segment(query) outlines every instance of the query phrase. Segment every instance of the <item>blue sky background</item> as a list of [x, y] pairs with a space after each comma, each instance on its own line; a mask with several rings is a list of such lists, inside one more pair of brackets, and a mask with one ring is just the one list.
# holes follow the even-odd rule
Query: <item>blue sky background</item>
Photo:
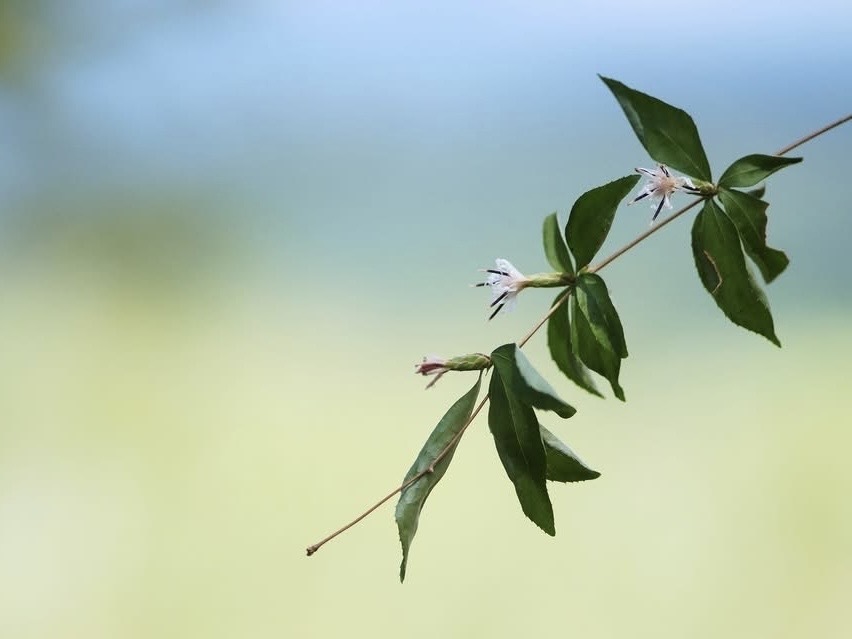
[[[358, 277], [375, 277], [390, 270], [387, 261], [370, 259], [378, 237], [382, 256], [408, 257], [410, 245], [447, 243], [448, 221], [457, 239], [440, 261], [462, 269], [508, 251], [515, 255], [536, 243], [535, 222], [552, 210], [566, 211], [581, 191], [649, 162], [596, 73], [609, 75], [687, 109], [695, 116], [717, 174], [733, 157], [752, 151], [769, 151], [842, 114], [852, 99], [852, 85], [844, 79], [850, 60], [848, 7], [839, 1], [777, 7], [770, 3], [685, 3], [659, 9], [627, 3], [493, 3], [273, 2], [219, 3], [97, 2], [83, 5], [42, 3], [43, 13], [24, 14], [33, 45], [10, 59], [0, 112], [8, 140], [1, 157], [6, 217], [25, 216], [28, 208], [90, 211], [98, 194], [136, 199], [155, 190], [203, 193], [209, 217], [249, 234], [255, 256], [259, 245], [284, 258], [288, 269], [328, 272], [335, 265], [309, 257], [332, 254]], [[769, 232], [795, 254], [798, 246], [845, 237], [852, 228], [832, 187], [843, 177], [837, 157], [846, 146], [842, 133], [818, 142], [829, 167], [816, 166], [805, 181], [779, 183], [778, 198], [791, 202], [786, 219], [772, 224]], [[831, 243], [808, 260], [827, 259], [843, 250]]]

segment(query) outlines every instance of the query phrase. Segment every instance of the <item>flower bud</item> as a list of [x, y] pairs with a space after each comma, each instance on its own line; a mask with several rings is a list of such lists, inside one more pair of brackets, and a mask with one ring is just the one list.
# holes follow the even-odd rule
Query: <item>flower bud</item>
[[486, 355], [479, 353], [475, 353], [446, 359], [432, 355], [423, 357], [423, 361], [415, 365], [415, 373], [427, 376], [436, 375], [435, 379], [431, 381], [426, 388], [428, 388], [435, 384], [442, 375], [449, 371], [468, 371], [483, 370], [491, 367], [491, 359]]
[[454, 357], [446, 361], [445, 365], [448, 370], [461, 371], [468, 371], [483, 370], [491, 367], [492, 363], [490, 357], [481, 353], [475, 353], [466, 355]]

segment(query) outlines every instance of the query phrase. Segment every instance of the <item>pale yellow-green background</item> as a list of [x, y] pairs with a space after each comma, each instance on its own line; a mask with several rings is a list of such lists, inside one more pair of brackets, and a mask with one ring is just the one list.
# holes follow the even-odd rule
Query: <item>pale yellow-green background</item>
[[[473, 380], [450, 375], [429, 393], [410, 371], [422, 354], [485, 350], [520, 337], [546, 309], [550, 294], [525, 291], [517, 310], [487, 323], [487, 294], [467, 287], [495, 257], [507, 257], [526, 273], [547, 269], [539, 247], [540, 219], [554, 209], [564, 216], [579, 193], [649, 162], [595, 72], [610, 75], [687, 108], [696, 118], [716, 173], [739, 154], [773, 150], [851, 109], [852, 19], [845, 4], [824, 0], [784, 9], [768, 3], [594, 4], [309, 2], [0, 2], [0, 450], [0, 638], [236, 637], [849, 637], [852, 593], [851, 408], [852, 349], [850, 131], [843, 128], [801, 149], [806, 161], [770, 180], [770, 242], [789, 251], [792, 267], [768, 290], [783, 350], [728, 323], [702, 289], [692, 265], [685, 219], [603, 271], [621, 313], [631, 353], [622, 370], [628, 403], [592, 398], [559, 378], [538, 335], [528, 355], [580, 413], [567, 423], [547, 414], [542, 419], [603, 475], [589, 484], [552, 487], [558, 537], [549, 538], [522, 516], [482, 418], [475, 422], [424, 512], [404, 586], [398, 583], [399, 548], [391, 503], [308, 560], [303, 550], [391, 489], [403, 476], [434, 423]], [[621, 209], [605, 253], [647, 228], [651, 210], [641, 205]]]

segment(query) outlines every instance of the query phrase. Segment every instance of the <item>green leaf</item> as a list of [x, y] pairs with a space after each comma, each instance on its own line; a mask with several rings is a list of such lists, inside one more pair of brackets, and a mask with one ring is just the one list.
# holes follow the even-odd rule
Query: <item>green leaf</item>
[[556, 212], [555, 212], [545, 218], [543, 229], [543, 241], [545, 254], [549, 263], [556, 271], [573, 274], [574, 271], [570, 256], [561, 235]]
[[[575, 353], [571, 341], [570, 318], [569, 305], [567, 301], [549, 317], [547, 328], [547, 341], [551, 356], [559, 369], [569, 379], [582, 388], [595, 395], [604, 397], [597, 388], [588, 370]], [[569, 294], [566, 290], [559, 294], [554, 302], [555, 305], [563, 297]]]
[[493, 352], [491, 356], [495, 366], [500, 365], [504, 379], [512, 381], [514, 391], [523, 402], [537, 408], [554, 412], [562, 418], [571, 418], [577, 412], [574, 408], [560, 399], [548, 382], [539, 374], [516, 344], [512, 343], [500, 347]]
[[611, 228], [617, 207], [627, 194], [634, 188], [640, 176], [630, 175], [593, 189], [581, 195], [573, 205], [565, 231], [567, 243], [577, 262], [578, 270], [587, 265], [593, 258], [602, 245]]
[[500, 459], [509, 478], [514, 485], [517, 497], [525, 515], [549, 535], [555, 535], [553, 512], [546, 485], [547, 462], [538, 422], [534, 410], [516, 395], [511, 377], [514, 373], [514, 367], [508, 364], [505, 359], [496, 359], [489, 388], [490, 403], [488, 421]]
[[545, 447], [547, 467], [547, 480], [562, 482], [575, 482], [595, 479], [599, 477], [600, 473], [590, 468], [565, 444], [544, 426], [540, 426], [541, 436]]
[[433, 472], [428, 472], [401, 492], [396, 508], [395, 515], [402, 547], [402, 560], [400, 568], [400, 580], [404, 581], [410, 546], [418, 527], [420, 513], [429, 494], [445, 473], [457, 447], [458, 441], [454, 443], [448, 453], [436, 463], [434, 459], [457, 437], [469, 420], [480, 389], [481, 376], [468, 392], [453, 404], [431, 433], [404, 479], [404, 484], [420, 473], [426, 471], [434, 463]]
[[611, 345], [614, 352], [621, 358], [626, 358], [628, 354], [622, 324], [609, 295], [606, 285], [600, 276], [590, 273], [584, 273], [577, 279], [575, 294], [582, 312], [589, 320], [589, 324], [599, 340], [606, 339]]
[[780, 347], [766, 298], [748, 271], [736, 226], [712, 199], [708, 199], [695, 219], [692, 230], [692, 247], [697, 270], [704, 286], [711, 294], [719, 307], [732, 322], [765, 337]]
[[616, 397], [625, 402], [625, 395], [618, 381], [621, 359], [614, 349], [611, 342], [604, 332], [593, 330], [589, 319], [583, 312], [575, 295], [570, 300], [572, 317], [571, 330], [571, 339], [576, 353], [585, 365], [608, 380]]
[[772, 281], [785, 270], [789, 263], [789, 259], [784, 252], [767, 246], [766, 241], [767, 211], [768, 203], [743, 192], [722, 188], [719, 193], [720, 199], [729, 218], [734, 222], [746, 252], [759, 269], [764, 279], [768, 283]]
[[765, 184], [753, 189], [746, 192], [747, 194], [759, 199], [761, 199], [764, 197], [766, 190]]
[[738, 159], [726, 169], [719, 180], [718, 187], [750, 187], [760, 182], [773, 173], [787, 166], [801, 162], [803, 158], [791, 158], [779, 156], [756, 154], [751, 154]]
[[632, 89], [615, 80], [600, 76], [603, 81], [615, 96], [639, 140], [652, 158], [690, 176], [711, 182], [711, 171], [695, 124], [689, 114], [656, 98]]

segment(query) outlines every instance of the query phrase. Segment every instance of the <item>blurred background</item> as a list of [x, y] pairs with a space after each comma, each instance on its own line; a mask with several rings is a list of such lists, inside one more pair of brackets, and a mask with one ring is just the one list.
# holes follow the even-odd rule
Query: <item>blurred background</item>
[[[3, 638], [224, 637], [498, 637], [567, 634], [586, 637], [849, 637], [852, 583], [851, 412], [847, 395], [852, 374], [850, 126], [802, 147], [805, 162], [770, 179], [770, 243], [789, 252], [791, 267], [768, 291], [783, 349], [728, 323], [699, 284], [689, 249], [689, 220], [682, 219], [603, 271], [624, 320], [631, 355], [622, 370], [627, 404], [586, 395], [556, 375], [540, 335], [529, 344], [529, 356], [580, 413], [568, 422], [543, 421], [604, 475], [588, 484], [551, 487], [559, 535], [551, 540], [522, 516], [482, 418], [475, 422], [424, 512], [404, 587], [397, 582], [400, 553], [391, 503], [308, 560], [303, 551], [398, 484], [437, 419], [474, 380], [450, 375], [428, 393], [411, 371], [422, 355], [485, 351], [520, 337], [546, 309], [551, 295], [525, 292], [516, 311], [486, 323], [488, 294], [468, 287], [499, 256], [526, 272], [548, 270], [540, 248], [540, 221], [555, 209], [564, 217], [580, 193], [650, 163], [597, 72], [686, 108], [698, 123], [715, 175], [741, 154], [772, 151], [852, 110], [852, 10], [846, 1], [645, 4], [622, 2], [284, 2], [268, 0], [1, 0], [0, 19], [0, 634]], [[652, 210], [640, 204], [620, 211], [604, 254], [647, 228]]]

